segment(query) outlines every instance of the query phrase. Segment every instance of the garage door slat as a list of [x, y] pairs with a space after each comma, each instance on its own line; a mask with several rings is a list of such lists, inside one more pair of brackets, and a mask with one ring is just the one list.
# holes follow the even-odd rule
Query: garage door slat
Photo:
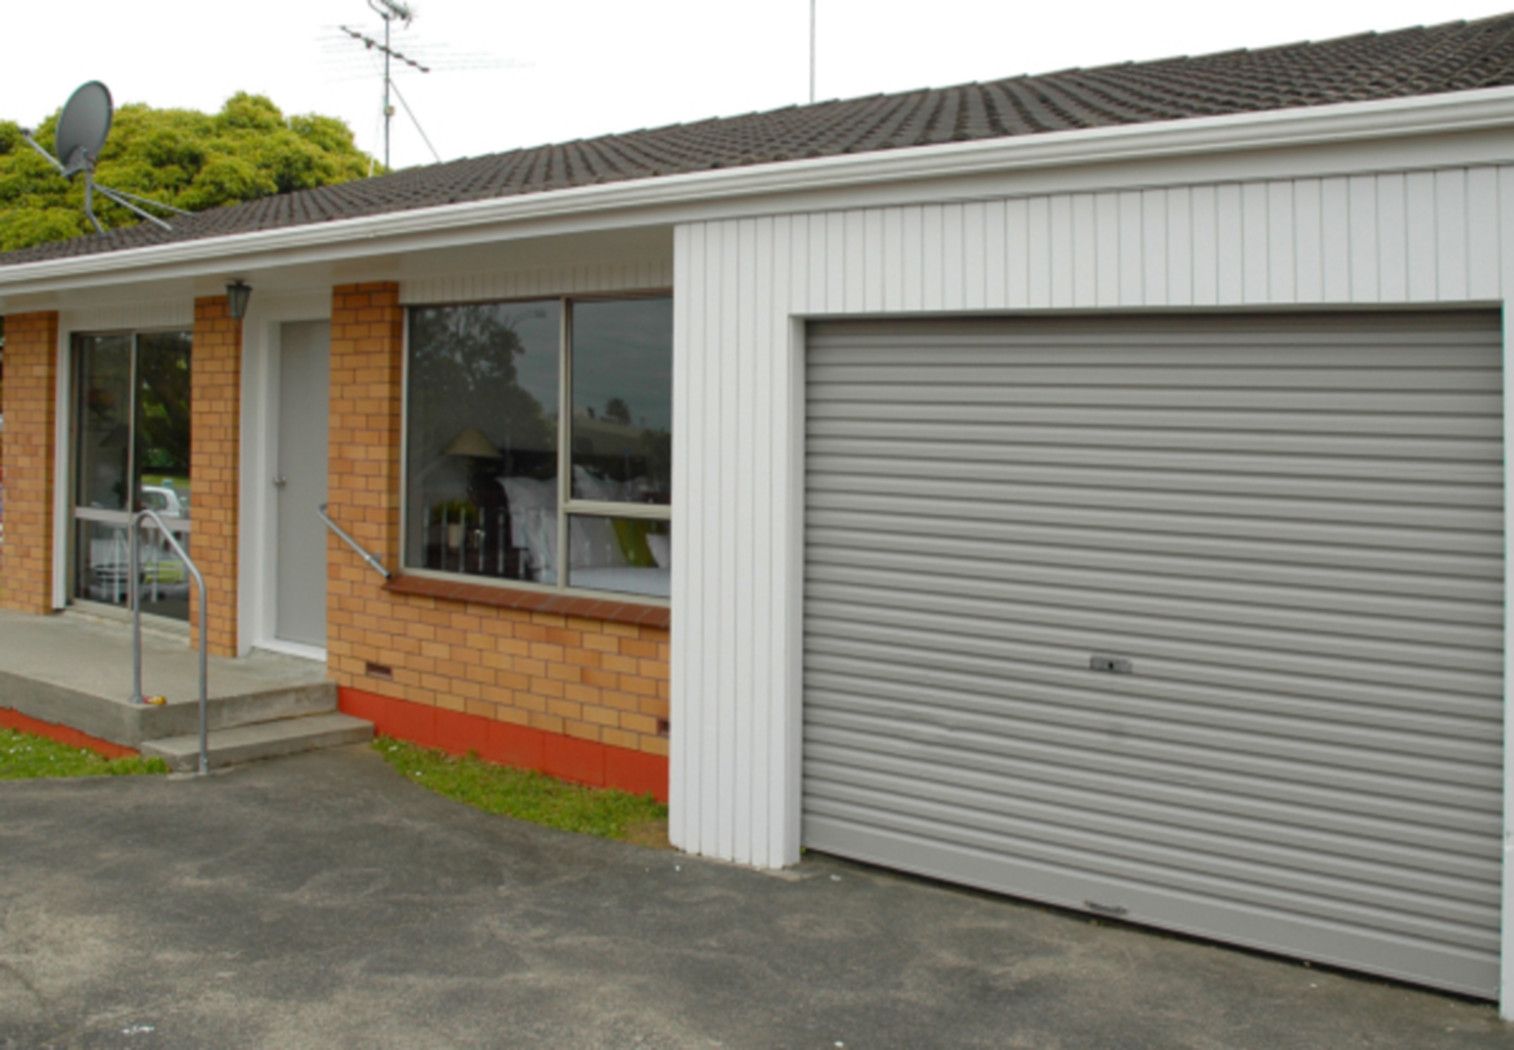
[[1498, 415], [1483, 398], [1465, 416], [1448, 407], [1416, 413], [1396, 412], [1386, 407], [1378, 411], [1339, 412], [1322, 403], [1315, 411], [1262, 411], [1236, 405], [1206, 408], [1172, 405], [1131, 406], [999, 405], [956, 405], [907, 401], [880, 403], [860, 398], [846, 401], [813, 401], [808, 408], [815, 421], [854, 422], [853, 432], [878, 437], [900, 424], [917, 421], [930, 423], [937, 431], [961, 439], [993, 439], [990, 433], [977, 433], [978, 428], [1002, 427], [1006, 424], [1072, 427], [1084, 425], [1100, 428], [1138, 428], [1148, 431], [1147, 442], [1162, 443], [1170, 432], [1282, 432], [1326, 439], [1336, 435], [1496, 440], [1500, 432]]
[[1122, 485], [1080, 486], [1074, 476], [1059, 484], [1005, 482], [995, 487], [987, 477], [972, 482], [933, 477], [817, 471], [809, 472], [815, 484], [824, 486], [833, 507], [851, 495], [894, 501], [902, 515], [917, 513], [932, 517], [944, 506], [974, 504], [991, 513], [1005, 503], [1058, 508], [1099, 508], [1135, 513], [1176, 513], [1195, 518], [1242, 518], [1263, 523], [1273, 519], [1295, 522], [1368, 525], [1382, 519], [1404, 526], [1448, 530], [1496, 531], [1502, 524], [1497, 502], [1483, 499], [1474, 505], [1443, 506], [1430, 502], [1386, 502], [1355, 497], [1342, 484], [1333, 498], [1284, 497], [1260, 493], [1254, 497], [1187, 491], [1153, 491]]
[[[850, 779], [820, 782], [813, 809], [818, 813], [838, 813], [856, 806], [965, 829], [1006, 840], [1010, 851], [1023, 851], [1028, 844], [1089, 850], [1141, 864], [1160, 863], [1182, 871], [1243, 881], [1256, 888], [1290, 894], [1316, 894], [1329, 899], [1320, 913], [1330, 915], [1341, 901], [1389, 913], [1375, 920], [1387, 929], [1402, 915], [1402, 930], [1433, 928], [1439, 922], [1469, 928], [1469, 935], [1487, 937], [1486, 928], [1499, 912], [1500, 901], [1485, 879], [1471, 880], [1443, 872], [1429, 873], [1395, 861], [1386, 864], [1362, 856], [1346, 857], [1322, 848], [1299, 848], [1271, 828], [1179, 820], [1155, 807], [1126, 805], [1116, 812], [1097, 799], [1064, 792], [1044, 798], [1021, 794], [1010, 807], [995, 806], [996, 794], [960, 776], [948, 785], [938, 782], [932, 800], [897, 792], [897, 781], [858, 769]], [[1247, 829], [1266, 833], [1266, 838], [1250, 837]]]
[[1430, 433], [1408, 436], [1401, 432], [1364, 434], [1307, 432], [1206, 429], [1198, 427], [1059, 426], [1054, 414], [1050, 423], [1034, 424], [1018, 416], [1012, 420], [968, 421], [957, 415], [947, 423], [923, 413], [920, 419], [869, 420], [849, 417], [828, 419], [812, 414], [806, 427], [809, 440], [970, 444], [985, 447], [1045, 447], [1075, 450], [1180, 452], [1200, 450], [1260, 455], [1343, 457], [1405, 461], [1447, 461], [1465, 466], [1499, 462], [1501, 430], [1484, 418], [1456, 429], [1472, 433], [1444, 433], [1446, 427], [1429, 428]]
[[[1046, 467], [1002, 461], [981, 446], [978, 458], [960, 456], [938, 461], [913, 457], [905, 448], [885, 457], [828, 453], [812, 445], [807, 456], [807, 470], [813, 475], [841, 475], [853, 478], [863, 487], [871, 477], [884, 485], [897, 478], [929, 476], [946, 491], [965, 486], [967, 497], [991, 484], [1027, 486], [1043, 489], [1094, 487], [1103, 491], [1148, 492], [1337, 502], [1344, 499], [1371, 504], [1420, 504], [1497, 509], [1501, 506], [1501, 470], [1490, 463], [1473, 482], [1456, 484], [1442, 476], [1392, 482], [1345, 479], [1338, 475], [1315, 478], [1282, 475], [1276, 472], [1247, 474], [1191, 469], [1176, 471], [1156, 469], [1154, 465], [1113, 470], [1100, 466], [1064, 464]], [[892, 489], [867, 487], [867, 491], [888, 491]]]
[[[1274, 582], [1284, 582], [1283, 573], [1302, 571], [1319, 587], [1331, 587], [1330, 570], [1355, 571], [1341, 582], [1344, 590], [1370, 589], [1362, 581], [1376, 579], [1398, 594], [1436, 594], [1501, 603], [1501, 581], [1489, 576], [1500, 570], [1501, 551], [1482, 535], [1454, 536], [1456, 540], [1471, 539], [1483, 552], [1453, 553], [1442, 550], [1410, 551], [1392, 548], [1315, 544], [1249, 537], [1231, 538], [1189, 533], [1179, 534], [1026, 524], [980, 519], [964, 520], [936, 519], [931, 522], [930, 543], [941, 548], [952, 542], [988, 545], [1004, 553], [1004, 560], [1027, 564], [1050, 560], [1038, 552], [1051, 549], [1064, 564], [1073, 552], [1086, 552], [1087, 560], [1131, 557], [1129, 572], [1140, 570], [1142, 555], [1162, 557], [1166, 572], [1190, 576], [1205, 576], [1216, 559], [1244, 566], [1250, 571], [1278, 569]], [[920, 531], [890, 526], [876, 515], [811, 507], [806, 515], [806, 538], [833, 550], [874, 548], [879, 550], [920, 549], [923, 543]], [[1034, 548], [1029, 555], [1017, 555], [1017, 544]], [[1125, 564], [1121, 561], [1104, 561], [1107, 568]], [[981, 553], [966, 551], [967, 557], [981, 559]]]
[[821, 512], [834, 510], [890, 516], [885, 523], [890, 532], [904, 527], [924, 536], [953, 522], [1013, 523], [1058, 525], [1072, 529], [1102, 529], [1121, 533], [1144, 532], [1175, 536], [1206, 536], [1356, 547], [1364, 544], [1392, 550], [1464, 553], [1496, 556], [1501, 554], [1501, 537], [1490, 529], [1411, 528], [1385, 524], [1359, 524], [1311, 520], [1259, 519], [1231, 515], [1166, 513], [1154, 507], [1135, 510], [1103, 507], [972, 499], [951, 500], [849, 493], [812, 495], [810, 505]]
[[1450, 557], [1379, 557], [1374, 569], [1335, 566], [1328, 550], [1287, 551], [1290, 561], [1308, 560], [1302, 565], [1258, 558], [1252, 545], [1234, 545], [1224, 552], [1214, 543], [1201, 555], [1179, 542], [1146, 554], [1139, 543], [1114, 543], [1111, 550], [1076, 543], [1065, 532], [1036, 538], [1058, 541], [1037, 543], [1007, 538], [996, 541], [936, 534], [924, 545], [918, 533], [867, 530], [860, 519], [856, 528], [837, 521], [812, 522], [808, 532], [811, 548], [825, 553], [814, 561], [816, 571], [856, 565], [925, 575], [955, 573], [959, 565], [970, 564], [991, 580], [1007, 573], [1024, 583], [1088, 589], [1095, 580], [1102, 589], [1219, 600], [1243, 587], [1255, 593], [1263, 603], [1290, 608], [1348, 611], [1370, 610], [1383, 617], [1406, 616], [1498, 627], [1503, 619], [1498, 583], [1487, 581], [1485, 564], [1476, 558], [1457, 565]]
[[[807, 726], [836, 725], [866, 726], [879, 735], [930, 743], [951, 742], [964, 751], [1006, 754], [1013, 745], [1002, 737], [1013, 731], [1015, 744], [1033, 741], [1096, 752], [1136, 756], [1172, 764], [1173, 770], [1227, 768], [1257, 776], [1286, 779], [1332, 793], [1334, 809], [1351, 805], [1353, 800], [1393, 797], [1485, 815], [1491, 813], [1485, 793], [1498, 781], [1498, 764], [1413, 755], [1384, 749], [1371, 756], [1346, 754], [1347, 748], [1285, 738], [1211, 728], [1178, 719], [1160, 720], [1133, 709], [1126, 715], [1058, 711], [1049, 705], [1027, 702], [1003, 705], [1012, 720], [966, 716], [959, 712], [951, 721], [922, 722], [903, 728], [885, 722], [875, 712], [888, 709], [876, 704], [868, 712], [845, 712], [838, 706], [806, 722]], [[824, 703], [826, 692], [817, 689], [817, 697]], [[1319, 804], [1331, 805], [1322, 793]]]
[[[818, 797], [826, 796], [830, 784], [851, 782], [860, 776], [972, 784], [982, 789], [990, 784], [1013, 800], [1075, 798], [1114, 816], [1127, 811], [1153, 813], [1151, 819], [1218, 831], [1237, 826], [1251, 829], [1249, 838], [1274, 840], [1298, 848], [1350, 854], [1385, 865], [1399, 865], [1464, 880], [1481, 900], [1498, 873], [1498, 862], [1485, 856], [1486, 823], [1467, 832], [1414, 821], [1405, 812], [1391, 821], [1321, 809], [1313, 805], [1248, 795], [1249, 813], [1244, 815], [1212, 797], [1212, 787], [1118, 775], [1107, 769], [1086, 766], [1074, 769], [1024, 756], [1008, 758], [975, 752], [959, 754], [951, 742], [926, 743], [874, 737], [871, 726], [857, 729], [826, 723], [810, 726], [810, 744], [828, 776], [812, 780]], [[1412, 840], [1402, 832], [1406, 823], [1414, 830]], [[1233, 779], [1226, 789], [1239, 790]]]
[[[1236, 478], [1244, 476], [1336, 479], [1501, 485], [1501, 464], [1493, 460], [1468, 462], [1386, 457], [1376, 447], [1373, 454], [1334, 457], [1311, 452], [1281, 452], [1270, 455], [1246, 455], [1222, 450], [1104, 447], [1097, 458], [1101, 468], [1145, 473], [1198, 471], [1213, 476]], [[907, 458], [927, 461], [931, 469], [969, 463], [990, 464], [1024, 473], [1090, 469], [1087, 450], [1033, 442], [973, 442], [884, 435], [869, 438], [814, 435], [806, 444], [807, 458], [813, 463], [817, 457], [853, 457], [863, 465]]]
[[[847, 563], [854, 552], [837, 550], [827, 565], [814, 569], [816, 599], [835, 598], [844, 603], [887, 605], [891, 596], [911, 595], [922, 610], [986, 614], [983, 603], [1014, 602], [1020, 617], [1043, 623], [1080, 621], [1096, 626], [1098, 618], [1083, 619], [1088, 605], [1095, 603], [1110, 624], [1115, 616], [1142, 615], [1155, 630], [1164, 621], [1179, 621], [1189, 637], [1225, 642], [1238, 627], [1291, 632], [1280, 640], [1291, 649], [1390, 660], [1405, 660], [1462, 669], [1501, 670], [1502, 608], [1491, 605], [1458, 608], [1448, 622], [1440, 623], [1439, 609], [1449, 603], [1422, 603], [1430, 609], [1415, 609], [1413, 601], [1394, 601], [1381, 595], [1362, 595], [1357, 602], [1320, 610], [1310, 608], [1315, 591], [1246, 586], [1210, 589], [1185, 581], [1155, 581], [1146, 589], [1139, 574], [1065, 572], [1063, 582], [1048, 585], [1002, 577], [986, 565], [979, 577], [962, 573], [960, 564], [938, 557], [873, 553], [870, 567]], [[938, 591], [949, 580], [953, 594], [944, 598]]]
[[1091, 732], [1030, 732], [986, 746], [965, 744], [962, 733], [918, 731], [908, 734], [891, 734], [865, 719], [829, 714], [805, 723], [817, 746], [816, 761], [805, 775], [815, 784], [841, 776], [822, 760], [829, 753], [837, 766], [866, 764], [870, 753], [918, 756], [951, 754], [953, 764], [988, 770], [1023, 769], [1048, 770], [1048, 781], [1071, 780], [1082, 783], [1105, 777], [1118, 784], [1121, 797], [1155, 797], [1172, 788], [1215, 793], [1214, 805], [1245, 802], [1244, 812], [1290, 812], [1311, 818], [1305, 826], [1325, 829], [1347, 820], [1357, 827], [1350, 839], [1370, 841], [1391, 833], [1391, 841], [1417, 845], [1445, 844], [1448, 870], [1459, 870], [1469, 859], [1485, 868], [1498, 866], [1498, 857], [1486, 850], [1487, 837], [1497, 834], [1501, 815], [1460, 806], [1454, 794], [1445, 800], [1388, 795], [1379, 790], [1385, 779], [1346, 775], [1336, 783], [1275, 782], [1291, 770], [1270, 762], [1227, 762], [1225, 753], [1182, 752], [1172, 747], [1126, 747]]
[[[1065, 725], [1080, 725], [1108, 733], [1142, 736], [1184, 728], [1216, 735], [1215, 745], [1237, 751], [1239, 744], [1222, 738], [1229, 735], [1255, 736], [1254, 754], [1298, 755], [1294, 745], [1340, 748], [1352, 753], [1338, 758], [1347, 768], [1381, 769], [1380, 762], [1403, 755], [1428, 763], [1449, 761], [1454, 767], [1442, 773], [1442, 779], [1456, 779], [1456, 763], [1487, 766], [1487, 775], [1496, 778], [1500, 767], [1498, 746], [1489, 733], [1498, 728], [1496, 718], [1440, 719], [1433, 734], [1411, 726], [1390, 727], [1377, 720], [1311, 717], [1309, 701], [1279, 702], [1285, 710], [1248, 711], [1243, 703], [1222, 702], [1223, 690], [1214, 690], [1211, 703], [1172, 700], [1178, 689], [1163, 680], [1145, 692], [1105, 688], [1069, 672], [1061, 684], [1026, 678], [1012, 700], [1004, 699], [1002, 687], [995, 695], [990, 678], [957, 673], [950, 677], [888, 663], [869, 673], [865, 668], [852, 672], [859, 685], [866, 684], [870, 704], [897, 698], [917, 703], [931, 692], [948, 686], [963, 693], [952, 713], [931, 713], [919, 725], [929, 727], [965, 727], [986, 710]], [[811, 666], [817, 675], [817, 691], [841, 675], [836, 669], [848, 662], [818, 656]], [[846, 695], [833, 685], [840, 704]], [[1422, 717], [1414, 721], [1421, 726], [1432, 720]], [[1196, 688], [1189, 695], [1204, 695]]]
[[[1317, 656], [1287, 646], [1287, 639], [1253, 630], [1257, 645], [1202, 641], [1186, 630], [1177, 638], [1163, 636], [1145, 620], [1132, 621], [1126, 630], [1116, 630], [1091, 615], [1078, 627], [1065, 628], [1012, 619], [989, 626], [959, 615], [939, 614], [920, 601], [910, 610], [888, 610], [869, 603], [842, 619], [817, 609], [811, 630], [820, 637], [831, 623], [844, 623], [854, 637], [886, 641], [917, 637], [920, 630], [941, 630], [949, 651], [992, 655], [1025, 646], [1048, 646], [1059, 664], [1085, 666], [1092, 655], [1109, 655], [1133, 658], [1138, 673], [1161, 678], [1162, 669], [1187, 666], [1190, 674], [1206, 673], [1212, 667], [1216, 683], [1245, 681], [1230, 672], [1239, 672], [1275, 683], [1286, 675], [1317, 680], [1362, 682], [1380, 687], [1433, 688], [1443, 693], [1482, 697], [1501, 683], [1498, 669], [1487, 664], [1454, 670], [1380, 658], [1374, 653], [1355, 655], [1344, 652], [1336, 658]], [[882, 633], [892, 622], [899, 630], [891, 640]]]
[[[1166, 850], [1136, 838], [1116, 838], [1093, 830], [1061, 840], [1053, 827], [1008, 818], [978, 822], [958, 816], [976, 813], [960, 805], [933, 805], [921, 800], [859, 794], [848, 804], [836, 800], [817, 805], [817, 819], [848, 815], [860, 823], [885, 815], [892, 830], [910, 829], [924, 840], [950, 831], [953, 841], [1017, 858], [1034, 858], [1062, 867], [1069, 880], [1093, 871], [1160, 885], [1221, 900], [1230, 899], [1291, 914], [1482, 951], [1497, 952], [1497, 903], [1478, 908], [1443, 901], [1439, 917], [1419, 914], [1420, 902], [1406, 903], [1402, 896], [1386, 893], [1370, 894], [1367, 885], [1358, 883], [1354, 900], [1350, 888], [1324, 879], [1301, 876], [1291, 884], [1255, 882], [1260, 866], [1222, 856], [1193, 856], [1193, 869], [1176, 864]], [[901, 808], [889, 811], [878, 805], [883, 798]], [[1382, 903], [1397, 897], [1397, 907]]]
[[[1498, 753], [1499, 712], [1468, 703], [1464, 711], [1450, 712], [1441, 704], [1434, 710], [1377, 704], [1373, 695], [1353, 704], [1316, 696], [1296, 697], [1257, 689], [1217, 688], [1209, 685], [1133, 676], [1116, 691], [1090, 680], [1086, 668], [1020, 665], [1012, 669], [1018, 687], [1015, 694], [1029, 703], [1075, 704], [1092, 711], [1125, 712], [1134, 703], [1157, 705], [1157, 717], [1220, 726], [1229, 724], [1232, 717], [1262, 718], [1262, 710], [1289, 724], [1307, 723], [1315, 725], [1314, 739], [1329, 739], [1331, 732], [1354, 733], [1366, 728], [1385, 733], [1383, 746], [1391, 751], [1395, 733], [1425, 742], [1417, 751], [1440, 747], [1439, 741], [1469, 741]], [[860, 653], [835, 650], [811, 653], [804, 669], [813, 688], [834, 694], [837, 703], [845, 704], [848, 690], [865, 689], [865, 697], [850, 693], [857, 702], [919, 701], [911, 690], [949, 688], [958, 693], [963, 711], [997, 710], [1003, 702], [1002, 679], [961, 669], [946, 670], [924, 663], [885, 662], [864, 648]]]

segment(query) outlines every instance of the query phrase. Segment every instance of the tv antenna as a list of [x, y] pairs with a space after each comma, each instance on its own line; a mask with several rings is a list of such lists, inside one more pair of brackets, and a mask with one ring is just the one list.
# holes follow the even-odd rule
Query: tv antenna
[[397, 0], [367, 0], [369, 7], [383, 20], [384, 33], [382, 42], [344, 25], [339, 27], [344, 33], [363, 44], [370, 50], [379, 50], [383, 55], [383, 85], [384, 163], [386, 168], [390, 167], [391, 122], [396, 110], [391, 101], [391, 93], [398, 94], [391, 73], [391, 61], [396, 59], [422, 73], [430, 73], [429, 67], [391, 47], [391, 24], [397, 20], [408, 26], [415, 14], [408, 5]]
[[144, 205], [183, 215], [192, 214], [185, 210], [124, 191], [108, 187], [95, 181], [94, 169], [112, 124], [113, 104], [109, 90], [100, 81], [89, 81], [76, 89], [65, 104], [55, 128], [54, 153], [50, 153], [34, 140], [30, 129], [20, 129], [26, 142], [51, 163], [58, 173], [71, 181], [77, 175], [84, 175], [84, 207], [86, 215], [99, 234], [106, 231], [94, 212], [94, 193], [99, 194], [165, 230], [171, 229], [168, 223], [138, 206]]
[[814, 104], [816, 97], [816, 0], [810, 0], [809, 11], [809, 103]]

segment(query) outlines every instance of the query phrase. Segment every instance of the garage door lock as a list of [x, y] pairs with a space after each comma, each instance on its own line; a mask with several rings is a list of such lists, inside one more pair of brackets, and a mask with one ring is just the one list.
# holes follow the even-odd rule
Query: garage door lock
[[1131, 674], [1133, 670], [1131, 660], [1127, 658], [1100, 655], [1096, 654], [1090, 657], [1089, 666], [1091, 670], [1120, 674]]

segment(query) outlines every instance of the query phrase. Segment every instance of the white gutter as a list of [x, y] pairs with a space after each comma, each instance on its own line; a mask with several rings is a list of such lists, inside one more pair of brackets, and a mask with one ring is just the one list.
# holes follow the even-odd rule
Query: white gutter
[[753, 165], [512, 196], [0, 267], [0, 294], [41, 293], [75, 287], [228, 272], [237, 269], [349, 259], [479, 239], [466, 234], [479, 228], [529, 224], [583, 229], [586, 218], [617, 216], [616, 226], [678, 220], [678, 210], [742, 198], [843, 189], [896, 182], [1243, 151], [1251, 151], [1514, 127], [1514, 86], [1475, 91], [1067, 131]]

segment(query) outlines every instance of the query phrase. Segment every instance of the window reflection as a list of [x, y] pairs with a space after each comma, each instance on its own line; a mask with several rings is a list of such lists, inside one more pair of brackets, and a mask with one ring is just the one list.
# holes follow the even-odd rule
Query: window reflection
[[671, 425], [672, 303], [668, 298], [575, 302], [573, 308], [572, 385], [573, 497], [585, 500], [663, 504], [671, 503]]
[[552, 583], [556, 579], [557, 475], [560, 305], [549, 301], [413, 309], [410, 314], [407, 435], [407, 566]]
[[[130, 557], [126, 524], [81, 520], [76, 523], [75, 559], [76, 597], [123, 607], [129, 605]], [[140, 603], [144, 612], [184, 620], [188, 618], [188, 598], [191, 579], [183, 561], [155, 528], [146, 525], [138, 535]], [[191, 549], [188, 531], [175, 530], [174, 537], [187, 550]]]
[[131, 339], [127, 336], [81, 338], [77, 352], [76, 463], [76, 504], [82, 507], [125, 511], [132, 411], [131, 361]]
[[184, 332], [143, 334], [138, 340], [134, 462], [137, 479], [137, 508], [151, 509], [166, 517], [190, 517], [190, 333]]
[[670, 593], [670, 522], [660, 520], [574, 515], [570, 519], [570, 552], [569, 585], [581, 589], [667, 598]]

